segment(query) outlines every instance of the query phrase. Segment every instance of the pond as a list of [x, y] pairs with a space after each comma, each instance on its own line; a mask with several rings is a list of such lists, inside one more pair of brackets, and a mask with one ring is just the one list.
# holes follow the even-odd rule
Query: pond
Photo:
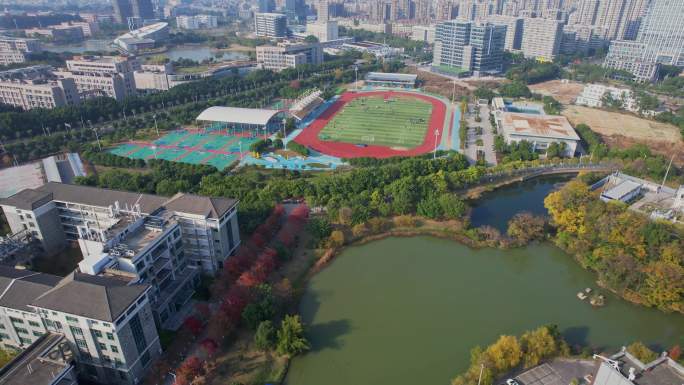
[[631, 304], [605, 292], [608, 304], [602, 308], [594, 308], [576, 297], [576, 293], [587, 286], [596, 288], [594, 275], [582, 269], [572, 258], [550, 244], [536, 245], [521, 249], [503, 251], [494, 249], [473, 250], [451, 241], [426, 237], [392, 238], [347, 249], [327, 268], [313, 278], [302, 299], [300, 310], [313, 348], [310, 352], [293, 360], [287, 385], [378, 385], [448, 384], [451, 378], [467, 368], [470, 349], [476, 345], [487, 345], [503, 334], [518, 334], [545, 324], [557, 324], [570, 343], [615, 349], [637, 340], [656, 346], [669, 346], [684, 343], [684, 324], [682, 315], [668, 314]]
[[546, 215], [547, 211], [543, 203], [544, 198], [551, 192], [557, 189], [576, 175], [560, 175], [535, 178], [501, 187], [491, 192], [484, 193], [480, 199], [469, 203], [472, 208], [471, 215], [471, 226], [476, 227], [487, 225], [497, 228], [503, 233], [507, 231], [508, 222], [514, 215], [522, 211], [530, 212], [536, 215]]
[[[310, 352], [293, 360], [287, 380], [287, 385], [378, 385], [449, 384], [450, 379], [468, 367], [470, 348], [491, 343], [502, 334], [517, 334], [547, 324], [557, 324], [570, 344], [616, 349], [638, 340], [658, 348], [684, 343], [684, 317], [634, 305], [602, 290], [607, 299], [605, 308], [596, 308], [576, 298], [576, 293], [586, 287], [596, 287], [594, 274], [584, 270], [567, 254], [548, 243], [511, 250], [484, 249], [474, 250], [452, 241], [425, 237], [391, 238], [347, 249], [328, 267], [312, 278], [302, 298], [300, 309], [312, 347]], [[546, 214], [542, 198], [568, 180], [568, 176], [539, 178], [501, 188], [485, 195], [475, 203], [472, 219], [474, 225], [490, 225], [505, 231], [508, 220], [519, 211]]]

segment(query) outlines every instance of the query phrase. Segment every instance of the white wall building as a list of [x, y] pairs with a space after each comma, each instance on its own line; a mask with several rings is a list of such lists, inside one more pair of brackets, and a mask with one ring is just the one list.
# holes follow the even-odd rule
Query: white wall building
[[525, 57], [549, 61], [553, 60], [559, 52], [563, 35], [563, 25], [560, 21], [540, 18], [525, 18], [524, 23], [521, 46], [522, 51]]
[[201, 29], [208, 29], [217, 28], [218, 24], [218, 17], [213, 15], [209, 15], [203, 14], [204, 15], [184, 16], [176, 16], [176, 24], [179, 29], [186, 29], [190, 30]]
[[66, 61], [67, 69], [64, 71], [55, 72], [55, 74], [63, 78], [73, 79], [83, 99], [96, 96], [108, 96], [120, 101], [127, 97], [132, 96], [136, 94], [136, 88], [134, 75], [134, 71], [139, 65], [135, 59], [121, 56], [117, 57], [113, 56], [89, 57], [85, 56]]
[[280, 71], [287, 68], [292, 68], [302, 64], [321, 64], [323, 61], [323, 49], [319, 43], [298, 43], [284, 42], [274, 46], [259, 46], [256, 48], [257, 60], [257, 66], [261, 68], [268, 69], [276, 71]]
[[581, 94], [577, 98], [575, 103], [579, 105], [583, 105], [596, 108], [603, 107], [603, 101], [606, 94], [608, 94], [613, 99], [622, 101], [622, 109], [633, 112], [638, 112], [639, 108], [636, 100], [631, 89], [608, 86], [600, 84], [590, 84], [585, 86]]
[[312, 35], [316, 37], [321, 42], [325, 42], [338, 39], [338, 25], [336, 21], [325, 21], [327, 22], [308, 23], [306, 27], [306, 35]]
[[551, 143], [566, 143], [566, 151], [565, 156], [570, 157], [574, 155], [580, 141], [579, 137], [566, 118], [562, 116], [542, 115], [522, 113], [504, 112], [499, 111], [495, 113], [497, 124], [503, 135], [507, 143], [526, 141], [531, 142], [535, 151], [545, 152]]

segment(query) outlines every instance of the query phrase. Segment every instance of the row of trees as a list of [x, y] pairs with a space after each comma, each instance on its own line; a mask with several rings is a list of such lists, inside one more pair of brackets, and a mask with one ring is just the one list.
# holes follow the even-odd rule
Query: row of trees
[[197, 307], [197, 316], [189, 316], [184, 322], [184, 327], [198, 338], [206, 332], [203, 339], [199, 342], [201, 355], [188, 356], [177, 369], [175, 385], [195, 384], [198, 379], [214, 368], [198, 364], [211, 358], [226, 339], [242, 324], [255, 332], [255, 342], [260, 349], [269, 350], [275, 347], [277, 352], [282, 355], [291, 356], [301, 353], [310, 347], [303, 335], [303, 326], [298, 316], [285, 315], [277, 332], [273, 324], [291, 300], [292, 290], [288, 280], [283, 280], [274, 288], [267, 283], [269, 276], [285, 259], [285, 255], [270, 247], [273, 243], [280, 244], [287, 248], [293, 247], [296, 240], [293, 234], [298, 234], [308, 219], [309, 209], [304, 205], [300, 205], [293, 209], [283, 222], [285, 211], [283, 206], [276, 206], [267, 218], [241, 247], [236, 255], [226, 260], [223, 268], [213, 283], [210, 290], [213, 298], [218, 299], [219, 305], [215, 310], [205, 304]]
[[575, 257], [583, 267], [595, 271], [598, 275], [601, 283], [631, 301], [658, 308], [664, 311], [675, 311], [684, 313], [684, 243], [681, 231], [666, 222], [652, 221], [642, 215], [630, 211], [627, 206], [621, 203], [605, 203], [581, 181], [571, 181], [558, 191], [550, 194], [545, 200], [545, 205], [557, 230], [555, 241], [557, 245]]
[[452, 385], [463, 385], [472, 384], [493, 385], [497, 379], [517, 368], [529, 368], [537, 365], [544, 360], [559, 356], [566, 356], [570, 354], [570, 350], [567, 344], [562, 338], [556, 325], [551, 325], [525, 332], [520, 338], [509, 335], [503, 335], [494, 343], [484, 348], [477, 346], [470, 351], [471, 361], [469, 368], [462, 374], [452, 380]]

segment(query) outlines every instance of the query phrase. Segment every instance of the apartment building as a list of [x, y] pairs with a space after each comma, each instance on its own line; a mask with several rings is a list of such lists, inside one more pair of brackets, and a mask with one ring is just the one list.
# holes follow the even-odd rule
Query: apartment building
[[323, 49], [319, 43], [298, 43], [284, 42], [274, 46], [259, 46], [256, 48], [257, 60], [257, 67], [278, 71], [288, 68], [292, 68], [302, 64], [321, 64], [323, 61]]
[[188, 16], [182, 15], [184, 16], [176, 16], [176, 24], [178, 28], [192, 30], [206, 28], [206, 29], [217, 28], [218, 24], [218, 17], [213, 15], [200, 15]]
[[276, 38], [284, 38], [288, 36], [287, 23], [287, 16], [283, 14], [273, 13], [255, 13], [255, 32], [257, 37]]
[[25, 30], [25, 34], [28, 36], [36, 36], [43, 37], [56, 42], [77, 42], [82, 41], [84, 37], [82, 26], [62, 25], [56, 25], [45, 28], [34, 28]]
[[556, 20], [537, 18], [525, 18], [521, 46], [522, 52], [526, 58], [533, 58], [550, 61], [559, 53], [563, 36], [563, 24]]
[[621, 108], [628, 111], [635, 112], [639, 110], [637, 101], [631, 89], [625, 88], [620, 88], [599, 84], [587, 84], [584, 88], [582, 92], [576, 99], [576, 104], [581, 105], [585, 105], [591, 107], [604, 107], [604, 100], [607, 95], [614, 100], [621, 102]]
[[74, 79], [56, 79], [51, 72], [51, 67], [44, 65], [38, 65], [0, 72], [0, 103], [11, 105], [27, 110], [35, 108], [51, 108], [79, 104], [80, 100]]
[[134, 72], [139, 66], [138, 62], [134, 59], [121, 56], [83, 56], [66, 61], [66, 70], [55, 72], [56, 75], [62, 78], [73, 79], [79, 91], [84, 99], [89, 97], [102, 96], [108, 96], [118, 100], [122, 100], [126, 97], [136, 95], [136, 89]]
[[84, 37], [91, 37], [95, 34], [99, 32], [99, 23], [96, 21], [87, 22], [89, 21], [70, 21], [66, 22], [62, 22], [59, 26], [66, 27], [76, 27], [81, 28]]
[[501, 25], [506, 27], [506, 34], [505, 38], [504, 49], [508, 51], [513, 51], [521, 49], [522, 38], [524, 25], [524, 19], [519, 17], [506, 16], [502, 15], [490, 15], [485, 18], [486, 21], [495, 25]]
[[[23, 190], [7, 198], [0, 200], [0, 204], [13, 232], [29, 229], [46, 254], [54, 254], [71, 242], [78, 242], [84, 255], [94, 271], [103, 269], [106, 260], [96, 261], [97, 252], [88, 248], [98, 246], [106, 256], [127, 238], [132, 243], [134, 237], [145, 229], [152, 232], [142, 240], [150, 247], [162, 242], [172, 243], [175, 249], [179, 248], [176, 224], [180, 225], [180, 231], [184, 255], [188, 260], [188, 265], [194, 266], [208, 274], [214, 274], [222, 263], [240, 244], [237, 220], [237, 201], [225, 198], [213, 198], [188, 194], [178, 194], [172, 197], [142, 194], [77, 185], [50, 182], [39, 188]], [[144, 259], [149, 248], [141, 246], [137, 255]], [[175, 233], [172, 238], [168, 239], [168, 233]]]
[[[150, 365], [162, 352], [149, 299], [150, 286], [109, 277], [94, 276], [77, 272], [73, 272], [65, 277], [59, 277], [27, 270], [19, 270], [2, 266], [0, 270], [0, 340], [6, 348], [25, 349], [31, 347], [29, 355], [39, 353], [32, 344], [42, 344], [46, 339], [54, 341], [65, 340], [82, 377], [104, 384], [135, 384], [139, 382]], [[62, 372], [69, 368], [60, 364]], [[33, 374], [30, 369], [25, 375]], [[71, 376], [66, 379], [73, 381]]]
[[482, 24], [457, 20], [453, 20], [440, 23], [436, 26], [436, 32], [433, 64], [436, 70], [457, 73], [469, 73], [475, 76], [484, 76], [501, 72], [506, 32], [506, 27], [486, 23]]
[[306, 29], [306, 34], [315, 36], [320, 42], [326, 42], [336, 40], [339, 38], [338, 32], [339, 30], [337, 21], [327, 21], [325, 22], [321, 22], [311, 23], [307, 24]]
[[42, 51], [42, 46], [40, 40], [36, 39], [28, 38], [23, 38], [0, 36], [0, 51], [7, 51], [14, 50], [29, 53], [39, 52]]
[[434, 26], [413, 26], [410, 38], [412, 40], [427, 42], [427, 43], [432, 44], [435, 42], [435, 34], [436, 34]]

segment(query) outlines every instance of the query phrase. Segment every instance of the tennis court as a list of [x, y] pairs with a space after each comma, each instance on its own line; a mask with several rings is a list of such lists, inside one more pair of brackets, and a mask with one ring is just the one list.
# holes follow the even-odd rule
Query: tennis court
[[169, 133], [150, 143], [144, 142], [124, 143], [108, 151], [114, 154], [134, 159], [160, 159], [192, 164], [204, 164], [211, 165], [220, 170], [230, 166], [240, 158], [240, 153], [247, 153], [251, 144], [261, 139], [237, 135], [225, 135], [225, 131], [195, 132], [181, 130]]
[[348, 102], [327, 124], [319, 134], [320, 140], [358, 144], [369, 144], [393, 147], [412, 148], [423, 143], [432, 111], [432, 104], [427, 101], [403, 95], [388, 97], [384, 95], [375, 95], [356, 98]]

